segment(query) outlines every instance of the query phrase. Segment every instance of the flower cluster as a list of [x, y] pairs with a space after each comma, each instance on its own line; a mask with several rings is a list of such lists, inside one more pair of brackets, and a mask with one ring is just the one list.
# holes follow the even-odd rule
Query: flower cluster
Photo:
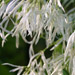
[[[19, 73], [16, 75], [20, 75], [24, 68], [25, 68], [25, 73], [24, 71], [23, 75], [47, 75], [62, 75], [62, 70], [66, 65], [68, 62], [71, 63], [70, 66], [74, 64], [75, 56], [74, 45], [75, 36], [75, 32], [73, 33], [73, 26], [71, 26], [71, 24], [75, 24], [74, 21], [74, 17], [75, 13], [71, 14], [75, 9], [75, 8], [72, 9], [66, 13], [62, 5], [61, 4], [60, 0], [12, 0], [6, 5], [5, 1], [3, 0], [0, 4], [0, 17], [1, 21], [0, 22], [0, 36], [2, 39], [2, 46], [3, 46], [5, 42], [7, 37], [10, 35], [13, 37], [15, 36], [16, 38], [16, 46], [18, 49], [19, 43], [19, 35], [21, 35], [23, 39], [26, 43], [30, 44], [29, 55], [30, 55], [30, 59], [29, 63], [27, 67], [18, 67], [17, 65], [17, 68], [13, 70], [11, 70], [11, 72], [15, 72], [15, 71], [19, 70]], [[42, 50], [43, 51], [35, 54], [33, 48], [33, 44], [37, 44], [40, 38], [40, 36], [43, 36], [46, 41], [46, 49]], [[57, 54], [60, 52], [57, 52], [55, 56], [53, 53], [52, 57], [48, 58], [45, 57], [44, 52], [47, 48], [53, 44], [54, 45], [50, 50], [54, 50], [55, 48], [61, 44], [62, 43], [62, 49], [63, 53]], [[10, 31], [8, 28], [9, 23], [10, 19], [12, 23], [12, 28]], [[28, 36], [32, 38], [31, 41], [29, 41], [25, 38]], [[56, 43], [52, 44], [56, 38], [57, 39]], [[74, 68], [73, 66], [73, 71], [72, 75], [74, 75]], [[63, 3], [63, 5], [68, 1], [66, 0]], [[7, 64], [4, 65], [8, 65], [12, 66], [13, 65]], [[67, 41], [67, 45], [66, 47], [66, 43]], [[70, 37], [71, 32], [72, 34]], [[45, 36], [43, 35], [44, 33], [45, 35]], [[40, 59], [40, 61], [37, 60]], [[69, 55], [69, 60], [68, 58]], [[70, 71], [72, 72], [71, 69]], [[72, 17], [73, 15], [73, 19]], [[66, 51], [63, 51], [64, 50]]]

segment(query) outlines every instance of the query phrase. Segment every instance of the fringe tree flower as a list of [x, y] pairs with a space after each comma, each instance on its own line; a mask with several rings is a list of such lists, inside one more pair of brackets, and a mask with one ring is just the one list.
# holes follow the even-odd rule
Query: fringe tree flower
[[[29, 52], [30, 60], [28, 65], [26, 66], [28, 67], [18, 66], [6, 63], [3, 65], [9, 65], [13, 67], [17, 67], [15, 69], [11, 70], [11, 72], [20, 71], [16, 74], [19, 75], [23, 72], [23, 75], [57, 75], [63, 75], [62, 71], [66, 66], [65, 67], [63, 66], [67, 64], [68, 61], [69, 63], [69, 71], [73, 72], [70, 74], [74, 75], [74, 56], [75, 52], [74, 49], [75, 32], [73, 32], [72, 22], [74, 24], [75, 24], [74, 21], [74, 17], [73, 17], [75, 14], [71, 12], [74, 12], [75, 8], [74, 8], [70, 10], [66, 13], [62, 5], [61, 4], [60, 0], [12, 0], [6, 5], [4, 0], [0, 3], [0, 20], [1, 18], [0, 25], [0, 36], [2, 39], [2, 46], [3, 46], [5, 42], [7, 37], [10, 35], [13, 37], [15, 36], [16, 38], [16, 46], [18, 49], [19, 45], [19, 35], [21, 35], [23, 39], [26, 43], [30, 44]], [[44, 50], [40, 50], [43, 51], [35, 54], [33, 46], [35, 43], [35, 46], [38, 42], [41, 36], [44, 37], [44, 38], [46, 42], [46, 47]], [[59, 53], [58, 50], [55, 54], [55, 52], [53, 52], [51, 57], [47, 58], [46, 59], [45, 52], [50, 46], [50, 50], [55, 50], [61, 43], [62, 45], [62, 53]], [[12, 29], [10, 30], [8, 29], [9, 21], [13, 22], [12, 23]], [[29, 42], [26, 38], [28, 35], [31, 39]], [[67, 1], [69, 0], [65, 0], [63, 3], [63, 6]], [[65, 6], [67, 7], [69, 4]], [[70, 1], [69, 1], [70, 3], [72, 2]], [[40, 60], [40, 61], [37, 60], [41, 59]], [[73, 71], [70, 70], [73, 69]], [[66, 45], [67, 42], [67, 47]], [[65, 59], [65, 63], [64, 61]]]
[[5, 63], [1, 65], [6, 65], [14, 67], [17, 67], [14, 69], [10, 70], [10, 72], [14, 72], [18, 71], [17, 75], [21, 75], [22, 72], [24, 68], [24, 66], [19, 66], [8, 63]]
[[75, 57], [74, 55], [73, 62], [72, 74], [73, 75], [75, 74]]
[[[14, 26], [13, 30], [14, 29], [15, 30], [11, 33], [13, 37], [14, 36], [17, 36], [15, 35], [20, 33], [22, 37], [25, 41], [25, 42], [29, 43], [33, 43], [33, 41], [30, 42], [26, 40], [26, 37], [27, 35], [31, 37], [35, 36], [34, 37], [35, 43], [36, 45], [39, 40], [40, 36], [43, 32], [44, 29], [46, 33], [46, 36], [47, 48], [49, 45], [50, 44], [54, 41], [56, 34], [62, 34], [63, 36], [63, 40], [66, 40], [65, 36], [66, 37], [64, 30], [64, 28], [67, 29], [69, 28], [65, 28], [69, 25], [65, 22], [65, 18], [66, 19], [64, 14], [62, 14], [60, 9], [59, 8], [63, 9], [64, 10], [59, 0], [55, 1], [50, 0], [49, 2], [44, 1], [43, 3], [43, 0], [42, 1], [43, 5], [42, 3], [41, 9], [39, 9], [39, 2], [38, 2], [34, 0], [30, 3], [28, 0], [27, 1], [21, 0], [23, 1], [15, 0], [17, 1], [13, 0], [8, 4], [8, 5], [5, 12], [3, 16], [3, 17], [7, 16], [5, 15], [8, 14], [7, 19], [5, 19], [5, 21], [3, 23], [8, 19], [9, 19], [13, 22]], [[11, 15], [15, 15], [16, 17], [16, 21], [12, 21], [14, 20], [11, 18]], [[18, 12], [19, 8], [22, 8], [20, 12]], [[58, 6], [58, 7], [55, 6], [59, 5]], [[38, 3], [35, 3], [36, 2]], [[49, 41], [51, 42], [48, 42]]]
[[[75, 51], [74, 52], [75, 48], [75, 41], [74, 43], [75, 37], [75, 30], [70, 36], [68, 40], [67, 46], [65, 51], [64, 58], [66, 63], [66, 59], [68, 60], [69, 59], [69, 70], [71, 74], [72, 70], [72, 69], [74, 65], [74, 63]], [[67, 58], [67, 57], [68, 57], [68, 58]]]

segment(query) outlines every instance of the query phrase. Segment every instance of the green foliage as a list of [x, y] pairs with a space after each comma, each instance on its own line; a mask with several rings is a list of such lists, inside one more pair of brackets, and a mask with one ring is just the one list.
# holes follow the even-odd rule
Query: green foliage
[[63, 71], [63, 75], [69, 75], [69, 74], [64, 68]]

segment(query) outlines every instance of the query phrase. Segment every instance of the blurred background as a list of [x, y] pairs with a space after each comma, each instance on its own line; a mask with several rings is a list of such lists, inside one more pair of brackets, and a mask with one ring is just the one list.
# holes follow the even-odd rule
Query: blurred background
[[23, 65], [21, 66], [26, 65], [27, 65], [29, 60], [28, 50], [29, 46], [30, 45], [26, 44], [20, 37], [20, 41], [19, 45], [20, 43], [19, 48], [16, 48], [15, 41], [15, 36], [13, 39], [10, 35], [8, 38], [8, 40], [7, 38], [5, 45], [4, 43], [4, 47], [2, 47], [1, 42], [1, 38], [0, 41], [0, 75], [17, 75], [14, 73], [9, 73], [9, 69], [10, 70], [13, 68], [8, 66], [3, 66], [2, 63], [9, 63], [17, 65]]

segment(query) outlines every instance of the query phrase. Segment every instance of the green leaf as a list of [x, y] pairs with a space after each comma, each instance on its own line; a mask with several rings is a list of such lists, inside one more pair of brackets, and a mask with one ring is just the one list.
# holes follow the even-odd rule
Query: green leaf
[[70, 74], [66, 71], [68, 70], [63, 69], [63, 75], [68, 75]]

